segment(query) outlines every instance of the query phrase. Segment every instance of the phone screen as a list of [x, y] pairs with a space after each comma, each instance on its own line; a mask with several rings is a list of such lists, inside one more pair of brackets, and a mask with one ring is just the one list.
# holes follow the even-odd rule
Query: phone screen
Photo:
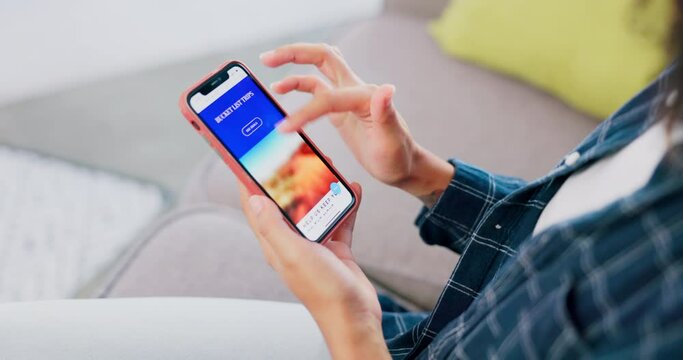
[[231, 64], [210, 79], [195, 92], [190, 94], [190, 105], [199, 117], [269, 197], [277, 203], [286, 217], [292, 222], [303, 236], [312, 241], [320, 241], [351, 208], [355, 201], [354, 196], [337, 174], [300, 133], [281, 133], [275, 127], [286, 116], [269, 96], [249, 74], [246, 70], [237, 64]]

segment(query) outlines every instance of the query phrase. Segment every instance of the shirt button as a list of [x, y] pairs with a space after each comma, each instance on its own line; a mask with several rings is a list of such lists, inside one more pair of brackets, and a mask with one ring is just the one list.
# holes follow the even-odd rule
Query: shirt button
[[575, 164], [579, 159], [581, 155], [578, 151], [575, 151], [565, 156], [564, 160], [564, 164], [567, 166], [571, 166]]
[[665, 104], [668, 107], [672, 107], [676, 103], [678, 96], [678, 91], [676, 90], [670, 92], [666, 99]]

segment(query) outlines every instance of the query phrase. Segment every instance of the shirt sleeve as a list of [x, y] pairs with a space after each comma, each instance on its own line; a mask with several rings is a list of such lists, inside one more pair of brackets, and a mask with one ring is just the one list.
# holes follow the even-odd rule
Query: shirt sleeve
[[445, 246], [458, 253], [462, 253], [467, 246], [475, 227], [482, 217], [491, 206], [516, 190], [526, 185], [525, 181], [520, 179], [492, 174], [462, 161], [454, 160], [448, 160], [457, 169], [447, 188], [432, 208], [423, 207], [415, 222], [421, 237], [427, 244]]

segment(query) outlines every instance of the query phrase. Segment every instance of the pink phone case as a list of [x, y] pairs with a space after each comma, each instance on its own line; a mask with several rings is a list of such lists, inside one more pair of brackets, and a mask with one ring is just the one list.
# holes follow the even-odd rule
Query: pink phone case
[[[195, 130], [206, 139], [210, 146], [220, 155], [223, 160], [239, 180], [248, 190], [252, 194], [266, 195], [261, 189], [251, 178], [238, 162], [206, 126], [190, 107], [188, 100], [189, 94], [201, 86], [206, 81], [220, 71], [224, 69], [231, 64], [237, 64], [243, 67], [251, 78], [262, 88], [267, 96], [278, 108], [282, 113], [287, 114], [276, 99], [272, 96], [246, 65], [238, 61], [227, 61], [218, 68], [205, 76], [183, 92], [180, 98], [179, 104], [181, 112]], [[349, 189], [352, 193], [355, 200], [351, 208], [337, 223], [334, 228], [329, 231], [325, 237], [318, 242], [322, 243], [327, 242], [340, 225], [344, 223], [350, 215], [356, 211], [358, 206], [358, 196], [346, 180], [333, 165], [331, 160], [320, 151], [320, 150], [303, 131], [299, 132], [323, 158], [322, 160], [338, 175], [340, 179]], [[290, 227], [296, 231], [295, 225], [287, 221]]]

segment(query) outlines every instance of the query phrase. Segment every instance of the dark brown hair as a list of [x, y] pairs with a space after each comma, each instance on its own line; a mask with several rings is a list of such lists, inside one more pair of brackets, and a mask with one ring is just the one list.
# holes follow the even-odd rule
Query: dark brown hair
[[[683, 67], [676, 65], [673, 69], [662, 90], [664, 90], [663, 98], [666, 99], [656, 110], [656, 115], [661, 119], [665, 119], [668, 130], [670, 133], [676, 122], [683, 118]], [[683, 0], [669, 0], [673, 2], [673, 10], [671, 28], [668, 35], [668, 39], [663, 39], [667, 44], [671, 62], [675, 64], [681, 60], [681, 54], [683, 50]], [[637, 6], [645, 7], [655, 0], [634, 0]], [[669, 99], [668, 98], [672, 92], [677, 93], [676, 97]]]

